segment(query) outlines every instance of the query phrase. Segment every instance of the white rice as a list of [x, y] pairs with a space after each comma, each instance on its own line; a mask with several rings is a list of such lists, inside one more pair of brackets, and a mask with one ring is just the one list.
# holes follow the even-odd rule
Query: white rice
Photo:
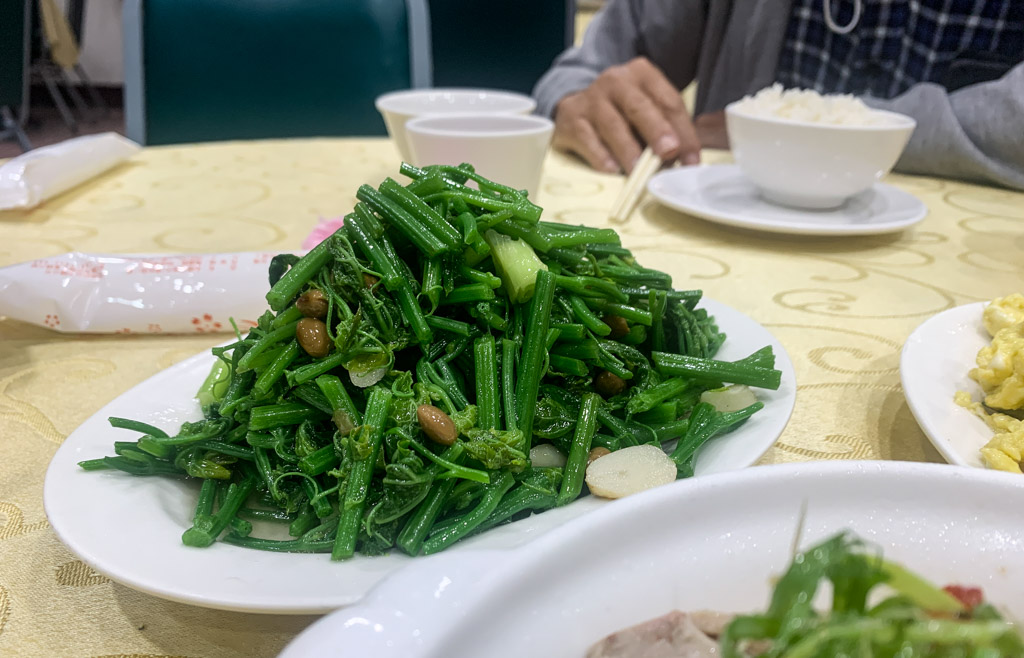
[[754, 96], [747, 96], [736, 103], [735, 108], [745, 114], [764, 117], [772, 117], [797, 121], [833, 125], [860, 126], [880, 125], [886, 123], [885, 116], [874, 111], [853, 95], [822, 95], [813, 90], [795, 89], [785, 89], [777, 83], [759, 91]]

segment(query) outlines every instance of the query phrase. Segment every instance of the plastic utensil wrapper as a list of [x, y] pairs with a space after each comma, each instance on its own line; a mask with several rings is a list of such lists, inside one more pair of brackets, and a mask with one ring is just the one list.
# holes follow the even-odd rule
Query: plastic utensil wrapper
[[27, 262], [0, 269], [0, 315], [63, 332], [114, 333], [197, 333], [233, 332], [231, 320], [243, 331], [251, 327], [268, 307], [265, 297], [268, 281], [268, 265], [279, 252], [254, 252], [215, 254], [134, 256], [73, 253]]
[[0, 165], [0, 210], [32, 208], [41, 203], [100, 175], [131, 157], [142, 149], [139, 145], [115, 133], [105, 133], [74, 138], [49, 146], [33, 150]]

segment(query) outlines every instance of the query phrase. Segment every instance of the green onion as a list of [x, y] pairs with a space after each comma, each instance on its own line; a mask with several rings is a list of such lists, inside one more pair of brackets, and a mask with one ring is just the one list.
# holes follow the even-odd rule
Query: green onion
[[536, 409], [536, 402], [540, 381], [543, 375], [541, 371], [554, 294], [554, 275], [546, 270], [541, 270], [537, 275], [535, 292], [531, 301], [527, 332], [522, 352], [521, 370], [516, 391], [518, 406], [517, 412], [519, 428], [523, 433], [526, 453], [528, 452], [532, 441], [533, 422]]
[[474, 283], [461, 286], [454, 289], [442, 299], [441, 305], [459, 305], [491, 300], [495, 299], [495, 294], [492, 288], [485, 284], [481, 283]]
[[360, 438], [368, 445], [369, 455], [355, 463], [349, 476], [338, 524], [338, 531], [331, 554], [331, 560], [345, 559], [354, 555], [360, 525], [363, 515], [367, 495], [383, 437], [385, 423], [392, 394], [388, 389], [374, 386], [368, 397], [364, 422], [360, 429]]
[[652, 358], [658, 370], [666, 374], [685, 376], [696, 381], [739, 384], [777, 390], [781, 384], [781, 371], [752, 365], [748, 362], [741, 361], [733, 362], [720, 361], [654, 351]]
[[376, 190], [367, 185], [362, 185], [357, 192], [357, 198], [391, 224], [421, 251], [429, 257], [434, 258], [448, 251], [452, 248], [436, 236], [422, 223], [393, 201], [385, 197]]
[[230, 383], [231, 373], [231, 369], [230, 364], [221, 359], [216, 359], [210, 372], [197, 392], [196, 397], [202, 407], [208, 406], [221, 400], [226, 392]]
[[476, 339], [474, 343], [474, 354], [476, 389], [476, 402], [478, 410], [478, 426], [487, 429], [499, 428], [501, 411], [499, 401], [496, 348], [494, 338], [489, 334]]
[[517, 348], [515, 342], [506, 338], [502, 340], [502, 404], [505, 414], [505, 428], [509, 430], [517, 429], [519, 425], [517, 413], [515, 369], [515, 363]]
[[423, 545], [423, 554], [428, 555], [441, 551], [465, 536], [486, 520], [495, 509], [503, 496], [516, 483], [510, 472], [503, 471], [491, 484], [485, 485], [485, 492], [477, 506], [458, 521], [444, 530], [430, 536]]
[[557, 505], [564, 505], [578, 498], [582, 490], [585, 472], [597, 421], [597, 410], [600, 404], [600, 396], [596, 393], [588, 393], [583, 395], [578, 419], [575, 428], [573, 439], [565, 468], [560, 492], [557, 497]]
[[303, 286], [322, 268], [327, 264], [331, 257], [330, 246], [331, 238], [321, 242], [295, 264], [278, 280], [267, 294], [266, 298], [271, 309], [275, 311], [282, 311], [292, 300]]

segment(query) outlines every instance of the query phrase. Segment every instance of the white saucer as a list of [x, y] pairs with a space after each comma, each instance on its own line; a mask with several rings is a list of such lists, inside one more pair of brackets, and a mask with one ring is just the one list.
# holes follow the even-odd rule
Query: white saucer
[[653, 197], [668, 207], [718, 223], [769, 232], [812, 235], [862, 235], [886, 233], [902, 230], [921, 221], [929, 212], [924, 203], [912, 195], [887, 184], [877, 183], [870, 189], [852, 198], [835, 210], [805, 210], [773, 204], [763, 199], [756, 187], [742, 173], [736, 164], [679, 167], [661, 172], [648, 181], [648, 190]]

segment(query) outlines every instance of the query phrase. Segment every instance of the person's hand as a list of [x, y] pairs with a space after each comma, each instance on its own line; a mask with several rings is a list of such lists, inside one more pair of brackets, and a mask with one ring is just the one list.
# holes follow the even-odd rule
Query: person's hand
[[557, 104], [555, 116], [554, 146], [577, 154], [597, 170], [613, 173], [621, 169], [630, 173], [643, 148], [637, 137], [650, 147], [665, 163], [678, 159], [686, 164], [698, 164], [700, 143], [680, 93], [648, 59], [641, 57], [624, 64], [607, 69], [585, 90], [565, 97]]
[[700, 115], [694, 120], [694, 126], [702, 147], [713, 149], [729, 149], [729, 140], [727, 131], [724, 110]]

